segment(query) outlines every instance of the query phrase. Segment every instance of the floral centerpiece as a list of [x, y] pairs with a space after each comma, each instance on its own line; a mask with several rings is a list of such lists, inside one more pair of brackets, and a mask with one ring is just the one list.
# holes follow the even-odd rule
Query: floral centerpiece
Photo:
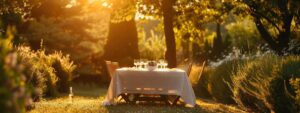
[[149, 61], [147, 65], [148, 70], [155, 70], [157, 67], [157, 63], [154, 61]]

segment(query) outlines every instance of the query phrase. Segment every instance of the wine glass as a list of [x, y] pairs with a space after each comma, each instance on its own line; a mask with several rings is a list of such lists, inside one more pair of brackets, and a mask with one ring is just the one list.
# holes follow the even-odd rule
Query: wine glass
[[165, 68], [167, 69], [168, 64], [169, 63], [165, 62]]
[[161, 58], [158, 62], [158, 67], [161, 69], [163, 69], [163, 60]]
[[147, 61], [145, 59], [141, 59], [141, 68], [146, 68]]
[[166, 69], [168, 65], [167, 61], [165, 60], [163, 60], [163, 65], [164, 69]]
[[138, 59], [134, 59], [134, 65], [136, 69], [138, 65], [139, 60], [138, 62]]
[[140, 58], [137, 62], [137, 68], [140, 69], [141, 67], [141, 60]]
[[148, 62], [149, 62], [146, 58], [144, 61], [144, 68], [147, 68]]

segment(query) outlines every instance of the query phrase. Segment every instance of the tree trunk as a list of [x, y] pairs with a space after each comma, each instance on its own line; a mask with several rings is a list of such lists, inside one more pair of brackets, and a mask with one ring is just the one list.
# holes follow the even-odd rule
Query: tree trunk
[[261, 36], [269, 45], [271, 49], [275, 51], [278, 55], [282, 55], [284, 54], [284, 50], [288, 48], [289, 46], [290, 39], [290, 35], [291, 29], [290, 29], [293, 16], [286, 16], [288, 17], [284, 17], [284, 23], [282, 27], [284, 29], [279, 31], [279, 34], [277, 38], [272, 37], [268, 31], [267, 30], [262, 23], [260, 18], [258, 17], [255, 18], [255, 20], [256, 26]]
[[191, 34], [187, 33], [181, 37], [183, 38], [181, 41], [182, 45], [183, 57], [184, 60], [188, 60], [190, 57], [190, 42], [189, 37], [190, 39], [190, 35]]
[[[289, 52], [285, 50], [288, 49], [290, 40], [291, 40], [290, 33], [291, 35], [291, 25], [294, 15], [294, 14], [290, 12], [289, 5], [289, 1], [285, 0], [281, 0], [277, 1], [279, 5], [278, 7], [278, 11], [281, 12], [280, 17], [281, 15], [279, 22], [276, 23], [282, 23], [282, 25], [281, 27], [277, 27], [281, 24], [277, 24], [273, 21], [272, 20], [270, 16], [270, 18], [262, 16], [263, 14], [259, 12], [256, 9], [259, 7], [255, 4], [250, 5], [251, 8], [252, 6], [252, 14], [251, 14], [255, 19], [256, 26], [261, 36], [269, 45], [271, 49], [275, 51], [278, 55], [282, 55], [286, 52]], [[273, 37], [268, 30], [269, 29], [266, 29], [262, 22], [262, 20], [263, 18], [267, 20], [269, 22], [275, 27], [276, 27], [279, 33], [276, 37]]]
[[255, 20], [256, 26], [260, 34], [263, 39], [264, 40], [268, 43], [271, 49], [277, 52], [278, 52], [280, 51], [278, 47], [276, 42], [275, 42], [273, 38], [266, 29], [262, 23], [260, 18], [258, 17], [256, 17]]
[[106, 45], [105, 44], [104, 50], [104, 54], [103, 56], [104, 60], [108, 60], [117, 61], [119, 62], [121, 66], [132, 66], [133, 64], [133, 59], [135, 59], [139, 58], [138, 42], [137, 31], [137, 30], [134, 18], [129, 21], [125, 21], [118, 23], [113, 23], [111, 22], [109, 26], [109, 32]]
[[174, 33], [173, 28], [173, 19], [174, 13], [173, 6], [175, 2], [175, 0], [163, 0], [162, 5], [163, 14], [164, 22], [164, 29], [166, 40], [165, 40], [166, 42], [167, 50], [165, 54], [165, 57], [168, 63], [168, 67], [171, 68], [173, 68], [177, 66], [176, 55], [176, 46]]
[[221, 33], [221, 25], [218, 21], [216, 24], [216, 33], [217, 35], [213, 42], [213, 49], [212, 56], [213, 56], [215, 60], [221, 57], [222, 51], [222, 50], [226, 48], [223, 48], [222, 38]]
[[278, 36], [278, 38], [279, 46], [281, 47], [281, 51], [285, 51], [289, 46], [290, 39], [291, 29], [291, 25], [293, 17], [292, 15], [287, 14], [282, 18], [284, 18], [283, 22], [284, 24], [282, 26], [283, 29]]

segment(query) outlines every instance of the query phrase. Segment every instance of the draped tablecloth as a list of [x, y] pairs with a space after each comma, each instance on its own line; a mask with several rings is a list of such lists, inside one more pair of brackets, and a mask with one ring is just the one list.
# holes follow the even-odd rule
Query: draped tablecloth
[[108, 105], [115, 104], [118, 96], [123, 93], [128, 93], [151, 94], [175, 95], [180, 96], [181, 99], [187, 104], [193, 106], [195, 105], [195, 95], [191, 84], [185, 71], [178, 69], [158, 69], [150, 71], [151, 70], [146, 69], [124, 68], [119, 68], [121, 69], [117, 69], [112, 78], [109, 86], [107, 94], [103, 103], [103, 105]]

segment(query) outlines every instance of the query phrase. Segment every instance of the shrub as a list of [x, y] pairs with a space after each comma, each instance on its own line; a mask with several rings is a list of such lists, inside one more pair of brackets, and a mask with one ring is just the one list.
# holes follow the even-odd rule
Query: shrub
[[243, 63], [243, 60], [237, 59], [233, 59], [224, 62], [213, 70], [211, 74], [209, 75], [208, 80], [208, 85], [207, 87], [210, 94], [214, 100], [224, 103], [229, 104], [233, 104], [234, 102], [234, 100], [232, 98], [233, 95], [229, 86], [228, 85], [228, 84], [232, 84], [231, 78], [232, 74], [237, 72], [237, 67]]
[[62, 53], [56, 53], [48, 55], [45, 54], [45, 50], [41, 49], [36, 51], [32, 51], [29, 47], [23, 46], [19, 46], [17, 49], [18, 56], [20, 57], [22, 62], [25, 66], [26, 70], [25, 69], [25, 74], [29, 79], [28, 83], [32, 85], [38, 89], [34, 90], [37, 92], [33, 94], [34, 101], [35, 100], [36, 101], [40, 100], [43, 96], [56, 96], [58, 93], [57, 89], [58, 90], [63, 92], [67, 92], [66, 91], [69, 86], [72, 75], [72, 71], [73, 71], [75, 67], [71, 61], [70, 62], [69, 56], [63, 56]]
[[260, 38], [260, 36], [255, 24], [249, 17], [245, 17], [241, 18], [236, 17], [237, 21], [235, 22], [233, 22], [225, 26], [226, 30], [228, 30], [229, 39], [233, 47], [236, 47], [240, 49], [243, 53], [246, 52], [256, 52], [258, 48], [257, 49], [258, 45], [264, 44], [263, 43]]
[[[259, 57], [252, 60], [248, 60], [244, 65], [240, 65], [237, 72], [232, 76], [232, 90], [234, 99], [237, 104], [244, 108], [248, 108], [255, 111], [260, 112], [295, 112], [299, 106], [296, 105], [295, 100], [291, 99], [287, 93], [294, 95], [296, 91], [290, 90], [292, 88], [288, 81], [294, 76], [300, 73], [300, 56], [292, 56], [280, 57], [273, 55], [264, 55], [266, 56]], [[299, 78], [300, 76], [295, 76]]]
[[194, 87], [195, 94], [197, 97], [206, 98], [211, 98], [211, 96], [209, 92], [208, 91], [208, 87], [207, 89], [208, 85], [209, 75], [212, 73], [213, 69], [207, 68], [206, 67], [199, 79], [199, 81], [197, 81]]
[[297, 105], [300, 106], [300, 78], [292, 78], [291, 80], [290, 78], [290, 83], [293, 87], [295, 91], [296, 95], [294, 98]]
[[35, 52], [33, 51], [28, 47], [24, 46], [21, 46], [17, 48], [17, 52], [22, 62], [25, 66], [26, 70], [25, 74], [29, 79], [29, 83], [36, 87], [37, 89], [35, 94], [34, 97], [35, 100], [39, 100], [45, 93], [47, 97], [48, 96], [53, 96], [57, 94], [57, 92], [55, 89], [55, 85], [57, 81], [57, 77], [56, 77], [54, 68], [51, 67], [52, 63], [52, 60], [45, 54], [44, 50], [39, 50]]
[[56, 53], [51, 55], [50, 57], [54, 60], [52, 66], [55, 70], [55, 73], [58, 78], [57, 87], [57, 88], [59, 92], [63, 92], [65, 93], [69, 91], [69, 88], [71, 84], [72, 77], [72, 73], [76, 67], [70, 60], [69, 56], [62, 56], [64, 55], [60, 52], [56, 52]]
[[[140, 36], [139, 43], [139, 50], [141, 58], [152, 59], [160, 59], [164, 58], [164, 53], [166, 50], [164, 40], [166, 39], [161, 35], [157, 35], [153, 32], [155, 31], [151, 31], [151, 35], [148, 39], [146, 36]], [[142, 33], [144, 33], [143, 31]]]
[[30, 105], [31, 101], [30, 95], [31, 91], [29, 87], [26, 83], [26, 78], [22, 73], [22, 66], [19, 61], [16, 53], [13, 49], [11, 42], [13, 38], [13, 28], [8, 28], [11, 29], [7, 31], [7, 38], [2, 38], [0, 35], [0, 108], [1, 112], [6, 113], [18, 113], [25, 112], [26, 108]]

